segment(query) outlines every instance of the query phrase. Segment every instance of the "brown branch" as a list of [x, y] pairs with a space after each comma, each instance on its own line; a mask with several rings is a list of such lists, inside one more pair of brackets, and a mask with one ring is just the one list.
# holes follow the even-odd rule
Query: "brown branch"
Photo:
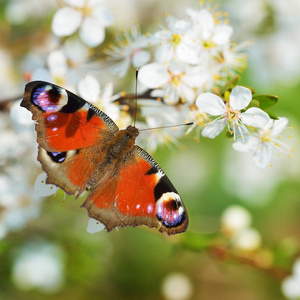
[[255, 256], [247, 256], [236, 253], [223, 246], [217, 245], [212, 245], [208, 250], [208, 252], [212, 257], [221, 261], [230, 263], [237, 262], [243, 264], [241, 265], [246, 265], [264, 272], [269, 275], [278, 280], [281, 281], [285, 278], [291, 274], [291, 271], [274, 266], [270, 265], [264, 264]]
[[13, 102], [17, 102], [15, 101], [22, 99], [23, 95], [18, 95], [20, 96], [17, 96], [9, 98], [5, 98], [0, 100], [0, 111], [9, 111], [11, 106], [12, 106]]
[[151, 96], [151, 91], [152, 93], [153, 89], [149, 89], [142, 94], [137, 95], [135, 94], [126, 94], [125, 96], [121, 96], [113, 101], [116, 102], [117, 102], [122, 104], [128, 100], [145, 99], [153, 100], [157, 101], [159, 99], [156, 97]]

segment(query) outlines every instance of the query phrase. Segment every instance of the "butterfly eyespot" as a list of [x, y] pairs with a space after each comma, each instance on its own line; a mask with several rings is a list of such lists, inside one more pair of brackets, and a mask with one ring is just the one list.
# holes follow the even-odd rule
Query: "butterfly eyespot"
[[56, 163], [60, 163], [64, 162], [66, 158], [67, 152], [47, 152], [48, 155], [51, 159], [53, 161]]
[[156, 203], [156, 214], [159, 220], [161, 220], [163, 224], [167, 227], [174, 227], [178, 226], [184, 221], [185, 217], [185, 212], [180, 198], [179, 195], [173, 192], [167, 192], [162, 195]]
[[63, 89], [59, 87], [48, 84], [39, 87], [32, 91], [32, 102], [43, 111], [51, 112], [52, 111], [59, 111], [63, 106], [67, 104], [68, 100], [68, 96], [66, 91]]

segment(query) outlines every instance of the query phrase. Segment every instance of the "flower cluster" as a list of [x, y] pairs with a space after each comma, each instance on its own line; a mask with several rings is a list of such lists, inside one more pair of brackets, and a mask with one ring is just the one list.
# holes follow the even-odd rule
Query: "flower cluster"
[[153, 95], [162, 98], [165, 103], [170, 104], [175, 104], [180, 101], [184, 103], [193, 104], [197, 95], [201, 92], [206, 91], [210, 89], [217, 84], [223, 84], [239, 70], [245, 66], [244, 55], [236, 52], [236, 47], [232, 44], [230, 39], [233, 31], [232, 27], [228, 25], [223, 14], [204, 8], [199, 10], [195, 10], [188, 8], [186, 11], [188, 18], [184, 19], [178, 19], [172, 16], [166, 16], [167, 27], [151, 35], [150, 40], [151, 44], [157, 46], [155, 53], [155, 61], [140, 68], [139, 80], [145, 86], [153, 90]]
[[62, 250], [59, 246], [46, 242], [32, 242], [22, 246], [15, 258], [12, 271], [12, 281], [18, 289], [26, 291], [34, 290], [38, 290], [47, 294], [55, 293], [61, 289], [63, 285], [64, 277], [63, 270], [64, 266], [64, 262], [63, 258], [64, 254]]
[[284, 279], [282, 283], [282, 291], [286, 298], [289, 299], [299, 299], [300, 297], [300, 259], [298, 258], [295, 262], [293, 267], [293, 271], [292, 275], [289, 276]]
[[[245, 67], [245, 56], [231, 40], [233, 29], [226, 18], [226, 14], [209, 7], [202, 6], [199, 10], [186, 8], [186, 18], [178, 18], [166, 15], [166, 26], [153, 33], [142, 34], [138, 25], [134, 24], [129, 31], [121, 32], [103, 51], [108, 57], [108, 63], [113, 64], [105, 69], [124, 78], [131, 68], [140, 68], [138, 78], [143, 88], [149, 91], [136, 97], [152, 101], [140, 102], [142, 116], [137, 122], [140, 128], [161, 127], [191, 121], [195, 124], [186, 130], [186, 135], [195, 129], [197, 139], [201, 130], [204, 137], [214, 138], [226, 127], [234, 142], [233, 147], [236, 151], [253, 153], [253, 159], [256, 165], [262, 168], [269, 165], [274, 151], [286, 153], [291, 150], [284, 142], [278, 142], [278, 123], [283, 131], [286, 118], [274, 121], [263, 109], [252, 105], [252, 94], [250, 90], [241, 86], [231, 85], [221, 93], [210, 92], [225, 86]], [[84, 47], [67, 39], [57, 48], [53, 49], [45, 59], [48, 68], [39, 67], [31, 71], [31, 78], [52, 81], [80, 94], [85, 99], [92, 102], [107, 113], [122, 128], [130, 124], [133, 115], [126, 105], [121, 108], [119, 100], [127, 98], [123, 91], [113, 95], [113, 82], [101, 82], [106, 88], [101, 92], [97, 77], [89, 72], [85, 72], [84, 65], [91, 57]], [[104, 1], [79, 1], [65, 0], [67, 6], [59, 9], [53, 17], [52, 30], [57, 36], [67, 36], [73, 34], [78, 28], [81, 39], [90, 47], [96, 46], [104, 41], [104, 28], [112, 23], [113, 18]], [[138, 139], [149, 150], [155, 150], [159, 144], [176, 143], [178, 138], [184, 134], [184, 130], [172, 130], [150, 131]], [[211, 116], [217, 116], [213, 121], [208, 121]], [[161, 100], [158, 104], [152, 100]], [[88, 32], [83, 28], [90, 28]], [[86, 34], [91, 34], [90, 38]]]
[[231, 245], [235, 249], [241, 251], [253, 251], [257, 250], [261, 246], [262, 240], [260, 235], [258, 231], [251, 227], [252, 218], [250, 214], [246, 209], [238, 205], [234, 205], [227, 208], [223, 213], [221, 217], [221, 228], [225, 236], [229, 236]]
[[0, 138], [1, 147], [0, 154], [0, 195], [0, 240], [6, 236], [9, 232], [19, 230], [25, 227], [28, 221], [38, 217], [40, 210], [41, 198], [35, 194], [30, 186], [35, 179], [38, 166], [36, 162], [36, 154], [35, 137], [33, 133], [34, 129], [30, 114], [24, 113], [20, 105], [20, 100], [11, 107], [11, 118], [1, 112], [0, 117], [0, 129], [1, 133]]
[[211, 93], [203, 93], [198, 96], [196, 103], [199, 110], [216, 117], [213, 121], [205, 124], [202, 133], [203, 137], [214, 138], [218, 135], [227, 127], [229, 133], [233, 135], [234, 142], [233, 147], [236, 151], [245, 152], [253, 152], [253, 160], [257, 166], [263, 168], [270, 164], [272, 156], [275, 151], [284, 151], [289, 156], [288, 150], [293, 151], [287, 144], [281, 141], [280, 133], [286, 128], [288, 121], [286, 118], [279, 118], [276, 120], [271, 119], [267, 113], [261, 109], [256, 107], [252, 107], [248, 108], [252, 98], [252, 94], [249, 89], [241, 86], [236, 86], [231, 92], [226, 102], [216, 95]]
[[109, 10], [105, 6], [105, 1], [99, 0], [63, 0], [68, 5], [62, 8], [57, 11], [53, 18], [52, 25], [52, 29], [54, 34], [60, 37], [70, 36], [79, 29], [79, 34], [82, 41], [89, 47], [95, 47], [101, 44], [105, 38], [105, 28], [112, 24], [112, 16]]

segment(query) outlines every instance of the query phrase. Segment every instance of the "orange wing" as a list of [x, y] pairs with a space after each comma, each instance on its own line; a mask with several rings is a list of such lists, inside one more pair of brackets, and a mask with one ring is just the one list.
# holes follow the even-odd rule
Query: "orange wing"
[[39, 144], [39, 151], [38, 158], [48, 175], [47, 179], [47, 183], [51, 183], [60, 187], [70, 194], [78, 193], [78, 195], [83, 192], [88, 185], [90, 178], [99, 164], [104, 160], [106, 145], [113, 139], [114, 133], [118, 131], [118, 127], [107, 115], [97, 108], [83, 99], [72, 93], [58, 86], [42, 81], [35, 81], [27, 84], [25, 90], [24, 96], [21, 106], [25, 107], [33, 113], [32, 119], [36, 121], [37, 140]]
[[113, 133], [119, 130], [117, 125], [103, 112], [88, 102], [74, 94], [58, 86], [42, 81], [34, 81], [26, 85], [24, 97], [21, 106], [25, 107], [33, 113], [32, 119], [36, 121], [37, 140], [41, 147], [50, 152], [65, 152], [71, 150], [79, 149], [95, 145], [99, 140], [99, 132]]
[[127, 154], [124, 160], [117, 169], [111, 172], [107, 177], [102, 179], [95, 187], [88, 196], [82, 206], [86, 208], [90, 216], [98, 220], [105, 225], [108, 231], [118, 226], [131, 226], [146, 225], [150, 227], [157, 227], [161, 232], [165, 232], [169, 235], [186, 231], [188, 223], [188, 216], [184, 205], [175, 188], [160, 167], [148, 153], [136, 145], [133, 151]]

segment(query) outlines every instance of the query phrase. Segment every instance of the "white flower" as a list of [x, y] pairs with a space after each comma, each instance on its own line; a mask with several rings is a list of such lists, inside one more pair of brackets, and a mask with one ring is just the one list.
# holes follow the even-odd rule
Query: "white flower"
[[[0, 220], [0, 239], [10, 232], [22, 229], [26, 224], [30, 220], [38, 217], [40, 209], [40, 204], [41, 200], [29, 187], [30, 183], [36, 174], [37, 165], [36, 160], [36, 137], [34, 134], [34, 123], [28, 115], [26, 110], [23, 107], [24, 115], [22, 114], [22, 110], [17, 107], [17, 101], [13, 106], [10, 112], [10, 119], [8, 114], [0, 113], [0, 145], [1, 143], [0, 154], [1, 169], [0, 176], [0, 205], [1, 209]], [[32, 166], [28, 169], [28, 163]]]
[[199, 141], [200, 131], [200, 129], [205, 122], [209, 120], [209, 118], [207, 114], [203, 111], [202, 111], [196, 106], [192, 106], [189, 111], [188, 114], [188, 119], [192, 121], [193, 123], [187, 130], [185, 133], [186, 135], [189, 134], [195, 129], [195, 134], [194, 139], [197, 141]]
[[233, 144], [233, 148], [237, 151], [242, 152], [254, 152], [253, 160], [258, 167], [263, 168], [267, 166], [270, 162], [272, 158], [274, 152], [277, 152], [280, 156], [283, 151], [289, 158], [289, 151], [294, 151], [287, 144], [282, 141], [281, 133], [286, 127], [288, 122], [288, 118], [279, 118], [279, 120], [275, 120], [269, 119], [268, 123], [262, 128], [257, 131], [256, 133], [252, 134], [243, 140], [239, 139]]
[[229, 101], [225, 104], [223, 100], [217, 95], [210, 93], [203, 93], [199, 95], [196, 101], [196, 105], [202, 110], [212, 116], [219, 116], [214, 120], [206, 124], [202, 132], [203, 137], [214, 138], [223, 131], [226, 125], [227, 125], [229, 131], [233, 133], [235, 141], [237, 134], [243, 139], [248, 130], [245, 125], [260, 128], [264, 127], [269, 120], [270, 119], [267, 113], [258, 108], [253, 107], [248, 109], [244, 113], [240, 112], [247, 107], [252, 99], [252, 94], [250, 90], [241, 86], [237, 86], [232, 91], [229, 97]]
[[20, 253], [16, 258], [13, 265], [12, 279], [17, 288], [27, 291], [34, 289], [38, 289], [43, 292], [48, 293], [56, 292], [61, 289], [63, 282], [63, 264], [62, 251], [58, 246], [46, 243], [41, 244], [31, 244], [22, 248]]
[[[155, 151], [159, 145], [165, 145], [170, 146], [178, 143], [177, 138], [182, 136], [186, 126], [176, 127], [175, 126], [185, 121], [185, 117], [188, 112], [188, 106], [182, 106], [178, 107], [174, 106], [168, 106], [158, 101], [153, 101], [149, 104], [148, 100], [141, 108], [141, 112], [144, 118], [145, 118], [146, 124], [137, 124], [137, 126], [140, 130], [140, 134], [137, 138], [138, 144], [145, 148], [150, 152]], [[156, 128], [159, 127], [159, 129], [147, 130], [152, 128]], [[168, 127], [173, 125], [175, 127]]]
[[118, 120], [120, 116], [120, 112], [119, 107], [112, 102], [121, 95], [113, 95], [113, 84], [108, 82], [102, 92], [100, 86], [96, 78], [88, 74], [79, 82], [78, 86], [78, 90], [81, 97], [88, 101], [92, 103], [111, 117], [114, 121]]
[[127, 31], [120, 35], [115, 38], [114, 44], [104, 51], [108, 55], [110, 56], [110, 60], [120, 61], [110, 69], [112, 72], [119, 75], [120, 77], [124, 77], [127, 73], [130, 66], [132, 64], [134, 68], [139, 68], [145, 64], [150, 60], [150, 53], [142, 48], [149, 47], [149, 39], [146, 35], [142, 35], [138, 26], [135, 24], [130, 31]]
[[186, 35], [191, 29], [191, 22], [182, 19], [178, 19], [170, 16], [166, 18], [167, 22], [168, 28], [157, 32], [153, 35], [153, 44], [159, 44], [159, 45], [156, 51], [155, 57], [158, 62], [163, 63], [169, 62], [172, 59], [178, 59], [182, 61], [187, 63], [194, 64], [198, 63], [198, 48], [194, 40], [190, 36]]
[[78, 80], [78, 70], [73, 69], [69, 67], [69, 63], [73, 64], [74, 62], [69, 60], [66, 54], [66, 49], [62, 48], [56, 50], [50, 51], [47, 57], [47, 67], [37, 67], [33, 69], [30, 73], [30, 80], [32, 81], [37, 80], [41, 80], [49, 82], [54, 83], [67, 89], [73, 92], [75, 91], [75, 84]]
[[262, 240], [260, 233], [256, 230], [252, 228], [246, 228], [238, 233], [233, 239], [232, 242], [234, 248], [241, 251], [254, 251], [258, 249], [261, 246]]
[[227, 24], [223, 21], [223, 23], [214, 16], [221, 15], [221, 13], [213, 15], [212, 13], [205, 9], [197, 11], [187, 7], [187, 13], [191, 19], [193, 24], [192, 28], [187, 35], [189, 39], [194, 41], [199, 47], [198, 54], [198, 63], [201, 63], [203, 65], [211, 66], [214, 60], [218, 53], [224, 49], [222, 48], [230, 45], [230, 38], [232, 34], [233, 30], [231, 26]]
[[63, 51], [61, 50], [55, 50], [50, 52], [47, 58], [47, 63], [50, 73], [54, 79], [57, 78], [64, 78], [64, 77], [68, 70], [67, 60], [65, 55]]
[[228, 207], [223, 213], [221, 217], [221, 225], [222, 229], [225, 233], [230, 235], [234, 235], [242, 231], [250, 226], [252, 218], [251, 217], [250, 213], [244, 208], [240, 206], [236, 205], [231, 205], [233, 206]]
[[172, 61], [170, 64], [151, 63], [142, 67], [139, 73], [139, 81], [145, 86], [151, 89], [156, 89], [152, 92], [152, 96], [163, 98], [165, 103], [170, 104], [175, 104], [180, 100], [193, 103], [195, 99], [195, 93], [194, 88], [201, 87], [206, 81], [206, 74], [198, 67], [192, 67], [185, 64]]
[[299, 299], [300, 297], [300, 259], [297, 259], [295, 263], [293, 269], [293, 274], [284, 279], [281, 286], [284, 296], [288, 299]]
[[230, 245], [235, 249], [239, 251], [253, 251], [257, 250], [260, 246], [262, 241], [261, 236], [257, 230], [250, 227], [252, 220], [250, 213], [244, 208], [238, 205], [232, 205], [226, 209], [223, 213], [221, 217], [221, 227], [224, 235], [228, 236], [230, 241]]
[[164, 278], [162, 285], [162, 292], [165, 299], [170, 300], [178, 300], [191, 299], [191, 297], [193, 293], [193, 288], [190, 280], [185, 274], [181, 273], [174, 273], [170, 273], [170, 274]]
[[101, 44], [105, 37], [105, 27], [106, 27], [112, 24], [112, 17], [110, 11], [104, 6], [105, 2], [104, 0], [64, 0], [69, 6], [59, 9], [53, 17], [52, 26], [52, 30], [56, 36], [70, 36], [80, 27], [79, 34], [83, 42], [90, 47], [95, 47]]

